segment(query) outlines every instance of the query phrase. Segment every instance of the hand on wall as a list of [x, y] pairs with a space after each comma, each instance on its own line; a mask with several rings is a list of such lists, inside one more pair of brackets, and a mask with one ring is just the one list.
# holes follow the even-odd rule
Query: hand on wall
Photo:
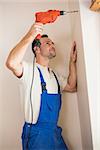
[[76, 46], [76, 42], [74, 41], [71, 49], [70, 56], [70, 61], [72, 62], [76, 62], [77, 60], [77, 53]]

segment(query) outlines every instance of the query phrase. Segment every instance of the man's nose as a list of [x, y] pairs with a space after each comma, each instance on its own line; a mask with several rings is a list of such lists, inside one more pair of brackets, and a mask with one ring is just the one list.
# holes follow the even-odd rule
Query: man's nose
[[51, 46], [54, 47], [55, 47], [54, 43], [51, 43]]
[[52, 44], [51, 43], [50, 48], [54, 48], [55, 50], [55, 46]]

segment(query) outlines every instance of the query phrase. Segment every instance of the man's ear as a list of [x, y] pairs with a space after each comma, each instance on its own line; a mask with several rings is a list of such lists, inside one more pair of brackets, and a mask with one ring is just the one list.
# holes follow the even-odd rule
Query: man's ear
[[34, 49], [35, 53], [37, 49], [37, 46], [35, 46]]
[[37, 46], [35, 46], [34, 49], [35, 53], [40, 53], [40, 48]]

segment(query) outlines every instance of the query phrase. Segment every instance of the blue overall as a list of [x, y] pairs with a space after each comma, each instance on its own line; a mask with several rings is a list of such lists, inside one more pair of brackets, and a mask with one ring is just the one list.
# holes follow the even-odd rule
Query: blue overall
[[68, 150], [68, 149], [65, 143], [61, 134], [62, 132], [62, 128], [58, 126], [57, 125], [59, 114], [61, 106], [61, 101], [60, 86], [56, 76], [54, 72], [53, 73], [56, 79], [58, 86], [58, 93], [56, 94], [51, 94], [47, 93], [46, 84], [46, 82], [45, 82], [40, 69], [38, 68], [40, 76], [41, 82], [42, 92], [41, 96], [41, 100], [40, 111], [38, 119], [36, 124], [28, 123], [26, 121], [23, 127], [22, 138], [22, 149], [25, 150]]

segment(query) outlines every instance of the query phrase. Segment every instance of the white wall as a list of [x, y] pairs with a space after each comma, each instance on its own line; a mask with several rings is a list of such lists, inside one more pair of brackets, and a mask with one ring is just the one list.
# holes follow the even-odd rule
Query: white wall
[[[88, 88], [87, 83], [85, 63], [84, 52], [84, 44], [83, 42], [84, 38], [82, 32], [82, 27], [81, 16], [82, 18], [80, 11], [81, 11], [80, 4], [77, 0], [72, 1], [70, 3], [70, 9], [73, 9], [78, 8], [76, 9], [80, 12], [74, 15], [75, 16], [71, 15], [72, 34], [72, 37], [78, 41], [77, 44], [77, 50], [78, 56], [77, 69], [78, 67], [77, 71], [78, 77], [77, 75], [78, 83], [78, 90], [77, 94], [78, 98], [78, 106], [80, 122], [81, 132], [82, 142], [82, 146], [83, 150], [91, 150], [93, 149], [92, 144], [91, 129], [90, 118], [89, 105]], [[88, 4], [88, 8], [89, 10], [89, 6]]]
[[[2, 46], [0, 43], [0, 49], [2, 49], [1, 66], [2, 70], [1, 77], [2, 81], [1, 82], [2, 87], [0, 87], [0, 103], [2, 107], [0, 110], [0, 122], [3, 122], [0, 125], [0, 150], [9, 150], [13, 149], [14, 150], [21, 149], [21, 142], [20, 137], [21, 133], [21, 129], [23, 121], [23, 113], [21, 112], [20, 101], [19, 88], [18, 83], [19, 85], [18, 79], [11, 74], [4, 65], [6, 59], [10, 49], [15, 45], [28, 30], [31, 25], [34, 21], [34, 12], [42, 10], [55, 9], [66, 10], [70, 9], [75, 8], [79, 9], [78, 3], [73, 3], [69, 5], [69, 2], [63, 1], [64, 2], [60, 2], [30, 3], [9, 3], [11, 2], [2, 3], [3, 14], [4, 22], [2, 22], [3, 27], [0, 30], [2, 33]], [[90, 129], [90, 127], [88, 123], [89, 119], [88, 108], [87, 99], [88, 101], [87, 91], [84, 62], [83, 47], [81, 31], [80, 16], [79, 14], [75, 14], [71, 15], [70, 14], [65, 16], [59, 17], [57, 21], [53, 24], [46, 25], [44, 29], [44, 33], [48, 33], [49, 36], [53, 39], [57, 46], [57, 56], [50, 65], [53, 67], [63, 75], [68, 75], [68, 67], [69, 57], [72, 41], [76, 40], [79, 51], [78, 61], [77, 66], [78, 64], [78, 100], [77, 98], [77, 94], [75, 93], [72, 94], [66, 93], [63, 94], [63, 102], [62, 109], [60, 114], [59, 123], [63, 129], [63, 136], [65, 141], [69, 146], [71, 150], [88, 150], [83, 148], [84, 143], [82, 136], [84, 135], [82, 131], [85, 131], [85, 128]], [[25, 56], [25, 60], [32, 61], [33, 56], [29, 47]], [[80, 118], [85, 111], [80, 111], [81, 107], [86, 105], [86, 112], [87, 118], [85, 119], [86, 123], [81, 121], [84, 118]], [[86, 140], [87, 140], [89, 136], [85, 136]], [[81, 71], [83, 80], [81, 80]], [[87, 132], [89, 135], [90, 130]], [[79, 98], [82, 97], [82, 99]], [[91, 141], [91, 136], [90, 139]], [[93, 149], [88, 149], [91, 150]], [[87, 127], [88, 124], [88, 128]]]
[[91, 11], [87, 8], [90, 6], [90, 1], [88, 0], [87, 1], [83, 0], [81, 1], [80, 2], [81, 17], [82, 27], [83, 38], [84, 48], [84, 52], [86, 69], [86, 73], [88, 90], [89, 101], [90, 117], [92, 133], [93, 145], [94, 150], [100, 150], [100, 113], [100, 107], [99, 109], [100, 103], [100, 91], [99, 93], [100, 85], [100, 12], [95, 12]]
[[[0, 32], [0, 52], [2, 52], [2, 40], [1, 42], [2, 37], [3, 33], [2, 35], [3, 26], [2, 28], [3, 22], [3, 16], [2, 5], [0, 5], [0, 27], [1, 25]], [[1, 89], [1, 85], [0, 88], [0, 110], [2, 109], [1, 105], [2, 107], [1, 103], [2, 105], [1, 100], [2, 95], [1, 97], [2, 92]], [[2, 78], [1, 72], [0, 70], [0, 86], [1, 84], [2, 79], [1, 76]], [[0, 136], [0, 146], [2, 142], [2, 137]], [[0, 62], [0, 67], [1, 69], [2, 65]], [[1, 58], [2, 58], [0, 54], [0, 60], [1, 62]], [[0, 112], [0, 114], [0, 119], [2, 116]], [[1, 136], [1, 128], [0, 130], [0, 134]]]

